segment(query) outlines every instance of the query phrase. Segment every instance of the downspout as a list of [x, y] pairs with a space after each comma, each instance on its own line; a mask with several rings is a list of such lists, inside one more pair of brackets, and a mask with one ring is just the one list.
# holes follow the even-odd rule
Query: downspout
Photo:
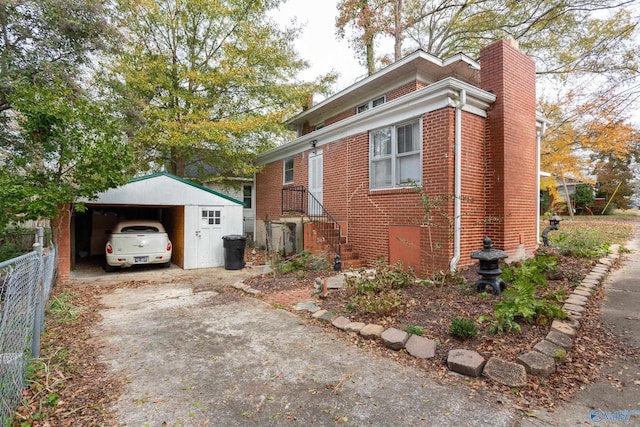
[[462, 110], [466, 104], [466, 90], [462, 89], [459, 94], [459, 99], [455, 111], [454, 148], [454, 255], [450, 262], [450, 270], [454, 271], [460, 259], [461, 245], [461, 176], [462, 172], [461, 167], [461, 126]]
[[540, 133], [537, 137], [537, 155], [536, 159], [537, 167], [537, 193], [537, 202], [536, 225], [536, 233], [538, 246], [540, 243], [540, 213], [541, 209], [540, 192], [541, 183], [540, 182], [540, 168], [541, 164], [540, 162], [541, 144], [541, 140], [543, 137], [546, 130], [546, 123], [542, 120]]

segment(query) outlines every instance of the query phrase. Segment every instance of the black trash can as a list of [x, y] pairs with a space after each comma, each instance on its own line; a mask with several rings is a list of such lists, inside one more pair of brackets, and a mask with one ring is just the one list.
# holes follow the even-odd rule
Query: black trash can
[[245, 264], [244, 259], [244, 253], [246, 242], [246, 237], [241, 235], [228, 235], [222, 237], [223, 241], [224, 255], [224, 265], [226, 270], [238, 270], [243, 268]]

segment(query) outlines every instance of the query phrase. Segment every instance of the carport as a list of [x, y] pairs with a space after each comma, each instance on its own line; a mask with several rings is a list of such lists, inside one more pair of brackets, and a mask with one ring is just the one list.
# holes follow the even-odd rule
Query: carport
[[102, 256], [109, 231], [117, 221], [124, 219], [156, 219], [161, 221], [167, 230], [173, 245], [173, 253], [172, 262], [184, 269], [218, 267], [224, 265], [222, 236], [233, 234], [243, 234], [243, 203], [228, 196], [165, 172], [161, 172], [133, 179], [125, 185], [103, 192], [94, 200], [83, 200], [87, 211], [74, 213], [71, 225], [71, 252], [74, 262]]

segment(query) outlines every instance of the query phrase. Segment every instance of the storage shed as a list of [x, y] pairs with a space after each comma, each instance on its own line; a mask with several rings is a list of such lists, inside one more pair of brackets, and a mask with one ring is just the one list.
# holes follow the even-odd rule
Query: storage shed
[[237, 200], [218, 192], [165, 172], [161, 172], [133, 179], [125, 185], [103, 192], [94, 200], [82, 200], [88, 210], [81, 213], [75, 212], [71, 226], [71, 252], [74, 259], [103, 255], [109, 230], [120, 219], [156, 219], [161, 221], [167, 230], [173, 245], [173, 253], [172, 262], [184, 269], [219, 267], [224, 265], [223, 243], [222, 236], [243, 233], [243, 202]]

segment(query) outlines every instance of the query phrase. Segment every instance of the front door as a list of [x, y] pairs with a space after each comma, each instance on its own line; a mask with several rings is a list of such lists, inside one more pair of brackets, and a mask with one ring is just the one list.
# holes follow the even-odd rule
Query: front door
[[310, 197], [308, 209], [310, 215], [319, 215], [323, 212], [321, 206], [323, 198], [323, 158], [321, 149], [317, 151], [314, 155], [313, 151], [309, 156], [309, 169], [308, 167], [309, 182], [308, 186], [309, 192], [317, 201], [317, 203], [314, 202]]
[[200, 207], [199, 227], [196, 233], [197, 239], [197, 252], [198, 268], [218, 267], [224, 264], [223, 252], [222, 229], [222, 207]]

